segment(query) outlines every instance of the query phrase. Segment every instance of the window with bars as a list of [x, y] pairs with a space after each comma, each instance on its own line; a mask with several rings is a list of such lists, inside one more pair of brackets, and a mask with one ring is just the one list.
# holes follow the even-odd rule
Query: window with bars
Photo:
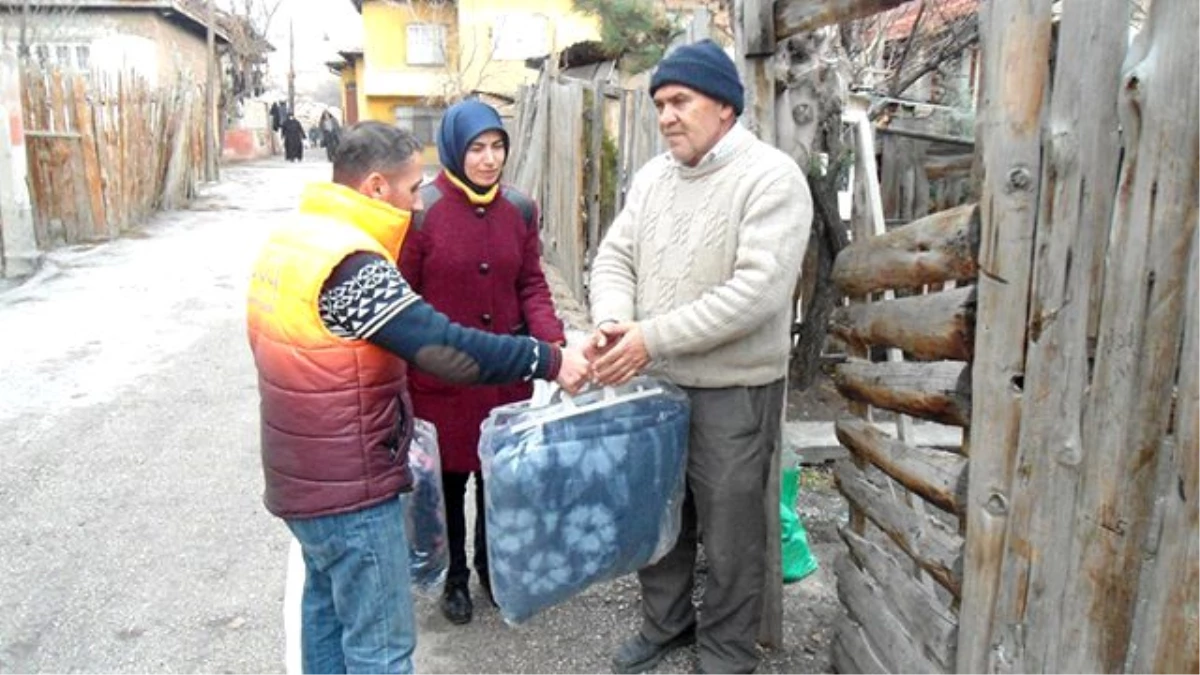
[[436, 66], [445, 65], [446, 61], [446, 27], [441, 24], [409, 24], [407, 28], [407, 48], [406, 61], [408, 65], [432, 65]]
[[34, 44], [32, 51], [38, 65], [44, 68], [58, 68], [65, 71], [72, 72], [88, 73], [91, 66], [91, 52], [90, 45], [84, 44], [78, 44], [57, 43], [55, 44]]
[[411, 131], [418, 140], [425, 144], [432, 144], [435, 140], [435, 135], [440, 123], [443, 110], [439, 108], [418, 106], [397, 106], [393, 109], [397, 126]]

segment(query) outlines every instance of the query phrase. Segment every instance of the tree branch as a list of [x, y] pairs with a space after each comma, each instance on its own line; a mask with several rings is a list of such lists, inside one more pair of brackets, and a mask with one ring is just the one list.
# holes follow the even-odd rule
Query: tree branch
[[895, 96], [899, 93], [896, 89], [899, 77], [908, 59], [913, 45], [920, 33], [921, 24], [927, 6], [925, 0], [921, 0], [910, 32], [905, 42], [904, 49], [892, 75], [889, 79], [891, 81], [889, 90], [891, 96]]

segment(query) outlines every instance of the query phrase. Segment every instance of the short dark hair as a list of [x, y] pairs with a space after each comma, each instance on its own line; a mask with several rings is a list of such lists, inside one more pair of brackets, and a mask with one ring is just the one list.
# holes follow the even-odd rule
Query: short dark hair
[[372, 172], [390, 173], [402, 167], [422, 150], [422, 144], [410, 131], [378, 121], [364, 121], [353, 124], [343, 131], [333, 159], [333, 182], [355, 188]]

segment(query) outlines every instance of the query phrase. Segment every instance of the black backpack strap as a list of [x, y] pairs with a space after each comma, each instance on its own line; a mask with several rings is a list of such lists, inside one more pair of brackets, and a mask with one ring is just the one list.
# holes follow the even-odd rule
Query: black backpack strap
[[527, 227], [531, 228], [536, 227], [535, 217], [536, 215], [536, 208], [533, 200], [518, 190], [510, 186], [506, 185], [502, 187], [502, 196], [508, 201], [517, 207], [526, 223]]
[[442, 191], [433, 183], [431, 182], [424, 185], [420, 188], [420, 195], [424, 206], [423, 210], [416, 212], [413, 216], [410, 229], [414, 231], [418, 231], [422, 229], [425, 215], [442, 197]]

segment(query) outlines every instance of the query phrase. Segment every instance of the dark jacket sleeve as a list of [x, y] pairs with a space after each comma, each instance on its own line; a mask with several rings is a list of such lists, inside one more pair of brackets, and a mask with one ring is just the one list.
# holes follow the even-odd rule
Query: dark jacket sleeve
[[522, 232], [522, 262], [517, 281], [517, 291], [523, 318], [533, 336], [551, 343], [562, 343], [566, 341], [562, 322], [558, 319], [549, 287], [542, 267], [539, 220], [540, 214], [536, 206], [531, 203], [532, 217]]
[[[364, 339], [403, 358], [412, 365], [451, 383], [466, 384], [502, 384], [539, 379], [551, 380], [557, 377], [561, 362], [561, 352], [557, 346], [530, 337], [499, 335], [464, 327], [453, 322], [426, 302], [403, 279], [398, 268], [375, 253], [357, 253], [347, 257], [337, 266], [324, 285], [321, 296], [321, 317], [332, 332], [351, 338]], [[364, 286], [370, 282], [386, 290], [386, 301], [380, 301], [381, 295]], [[359, 275], [364, 268], [370, 268], [368, 275]]]

